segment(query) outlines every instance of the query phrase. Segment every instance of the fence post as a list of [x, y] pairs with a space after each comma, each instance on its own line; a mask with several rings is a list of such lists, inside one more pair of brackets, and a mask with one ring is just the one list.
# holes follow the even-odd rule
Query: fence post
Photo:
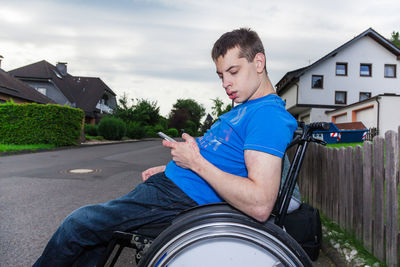
[[321, 146], [321, 153], [323, 161], [322, 163], [321, 174], [321, 189], [320, 187], [321, 193], [321, 209], [325, 215], [328, 215], [327, 201], [328, 187], [328, 156], [327, 149], [325, 146]]
[[339, 224], [339, 212], [338, 214], [339, 206], [339, 194], [340, 196], [339, 187], [339, 159], [339, 150], [336, 148], [334, 148], [333, 151], [332, 163], [333, 167], [332, 178], [332, 182], [333, 182], [332, 186], [333, 192], [332, 190], [333, 210], [333, 215], [332, 219], [337, 223]]
[[354, 210], [354, 220], [356, 237], [358, 240], [362, 240], [363, 214], [363, 186], [362, 188], [363, 181], [362, 177], [363, 177], [362, 151], [361, 146], [356, 146], [355, 150], [354, 165], [354, 185], [355, 192], [353, 204]]
[[319, 183], [320, 185], [319, 176], [319, 172], [321, 169], [321, 159], [319, 153], [319, 145], [315, 144], [313, 144], [313, 181], [313, 201], [314, 207], [319, 208], [320, 208], [319, 193]]
[[374, 208], [373, 245], [373, 253], [376, 257], [382, 261], [385, 261], [384, 240], [384, 182], [385, 178], [384, 159], [384, 139], [377, 135], [374, 139], [374, 177], [373, 181], [374, 195]]
[[398, 220], [398, 213], [397, 182], [398, 158], [399, 147], [397, 134], [393, 131], [389, 131], [385, 133], [386, 149], [386, 170], [385, 174], [386, 186], [386, 251], [386, 260], [388, 267], [397, 266], [398, 240], [397, 236], [399, 231]]
[[339, 152], [338, 165], [339, 173], [338, 171], [339, 177], [338, 177], [339, 182], [338, 186], [339, 190], [337, 197], [339, 198], [338, 204], [339, 224], [342, 229], [346, 229], [346, 222], [347, 200], [347, 183], [346, 179], [347, 179], [345, 170], [346, 166], [345, 149], [340, 147]]
[[367, 250], [372, 253], [372, 206], [372, 147], [372, 142], [366, 141], [363, 146], [364, 150], [363, 169], [363, 184], [362, 182], [363, 188], [363, 235], [364, 245]]
[[347, 147], [345, 151], [346, 157], [345, 156], [346, 162], [345, 161], [346, 167], [346, 174], [345, 176], [347, 181], [346, 182], [348, 187], [347, 190], [347, 201], [346, 205], [347, 205], [346, 221], [347, 229], [349, 232], [353, 230], [354, 230], [354, 222], [353, 224], [354, 218], [353, 210], [354, 189], [354, 185], [353, 168], [354, 164], [353, 153], [353, 148], [351, 147]]
[[334, 149], [330, 148], [328, 148], [328, 174], [328, 197], [327, 201], [329, 213], [328, 213], [331, 220], [333, 220], [335, 219], [334, 214], [334, 204], [333, 200], [335, 195], [334, 194], [334, 185], [335, 187], [334, 180], [334, 168], [333, 161]]

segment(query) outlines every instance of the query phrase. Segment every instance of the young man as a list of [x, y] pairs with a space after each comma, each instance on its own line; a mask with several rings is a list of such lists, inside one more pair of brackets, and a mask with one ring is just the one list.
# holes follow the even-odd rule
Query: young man
[[248, 29], [240, 29], [223, 34], [214, 45], [212, 52], [218, 75], [229, 98], [240, 104], [222, 116], [203, 137], [195, 139], [187, 134], [182, 135], [184, 142], [175, 142], [163, 141], [163, 145], [171, 149], [172, 161], [166, 166], [160, 166], [149, 169], [142, 173], [143, 182], [127, 195], [107, 203], [83, 207], [70, 214], [52, 237], [43, 253], [34, 266], [94, 266], [114, 231], [129, 231], [146, 224], [172, 220], [177, 214], [188, 208], [207, 203], [226, 202], [259, 221], [264, 221], [269, 217], [279, 190], [282, 158], [297, 126], [296, 120], [284, 109], [284, 103], [276, 94], [267, 74], [264, 49], [261, 41], [256, 33]]

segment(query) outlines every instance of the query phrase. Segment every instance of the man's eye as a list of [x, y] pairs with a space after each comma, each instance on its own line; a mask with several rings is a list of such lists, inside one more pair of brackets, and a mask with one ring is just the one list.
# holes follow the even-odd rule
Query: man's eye
[[232, 75], [234, 75], [238, 73], [238, 71], [233, 71], [229, 73]]

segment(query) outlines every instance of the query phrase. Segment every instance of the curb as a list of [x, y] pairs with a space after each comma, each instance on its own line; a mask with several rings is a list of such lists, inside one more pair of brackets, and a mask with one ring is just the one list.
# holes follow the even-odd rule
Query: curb
[[126, 143], [130, 143], [146, 141], [151, 141], [158, 140], [155, 138], [148, 138], [144, 139], [136, 140], [116, 141], [109, 141], [93, 143], [82, 143], [78, 145], [74, 146], [70, 146], [58, 147], [50, 149], [44, 149], [28, 150], [14, 151], [0, 152], [0, 157], [6, 156], [10, 156], [28, 154], [45, 152], [60, 151], [60, 150], [75, 149], [86, 147], [100, 146], [118, 144]]

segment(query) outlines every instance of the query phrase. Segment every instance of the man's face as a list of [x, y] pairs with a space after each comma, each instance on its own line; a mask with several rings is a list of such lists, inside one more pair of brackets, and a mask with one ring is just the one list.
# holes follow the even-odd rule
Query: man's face
[[227, 51], [224, 57], [220, 56], [215, 62], [218, 75], [222, 81], [222, 85], [230, 99], [234, 100], [235, 103], [242, 103], [246, 101], [258, 98], [257, 91], [260, 87], [260, 78], [259, 78], [256, 60], [252, 62], [248, 62], [246, 58], [239, 58], [240, 49], [236, 47]]

